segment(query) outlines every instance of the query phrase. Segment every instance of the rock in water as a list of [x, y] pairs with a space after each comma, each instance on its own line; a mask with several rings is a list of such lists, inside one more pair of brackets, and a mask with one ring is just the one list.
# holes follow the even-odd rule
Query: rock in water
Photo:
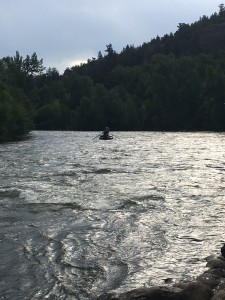
[[221, 249], [221, 253], [224, 258], [225, 258], [225, 243]]

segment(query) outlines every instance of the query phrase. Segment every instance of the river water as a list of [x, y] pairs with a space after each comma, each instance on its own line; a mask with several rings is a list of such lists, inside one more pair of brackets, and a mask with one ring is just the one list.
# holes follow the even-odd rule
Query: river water
[[111, 291], [121, 292], [138, 287], [164, 284], [164, 279], [171, 278], [171, 282], [193, 279], [205, 270], [207, 256], [214, 254], [218, 255], [225, 238], [223, 229], [225, 212], [225, 133], [215, 133], [114, 132], [114, 140], [102, 141], [95, 137], [98, 132], [46, 132], [34, 131], [27, 140], [0, 145], [0, 299], [20, 300], [29, 299], [96, 299], [100, 294]]

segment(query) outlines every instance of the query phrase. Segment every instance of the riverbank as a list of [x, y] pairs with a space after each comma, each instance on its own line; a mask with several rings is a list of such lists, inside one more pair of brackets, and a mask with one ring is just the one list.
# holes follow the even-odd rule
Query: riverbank
[[176, 283], [172, 286], [158, 286], [147, 288], [144, 287], [140, 288], [120, 294], [111, 293], [102, 295], [97, 298], [97, 300], [225, 300], [225, 258], [221, 256], [215, 258], [211, 257], [207, 263], [207, 269], [204, 273], [197, 277], [195, 281], [191, 282], [182, 282]]

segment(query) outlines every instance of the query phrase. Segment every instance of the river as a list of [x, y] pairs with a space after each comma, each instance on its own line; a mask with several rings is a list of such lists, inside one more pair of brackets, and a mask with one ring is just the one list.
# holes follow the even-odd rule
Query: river
[[165, 279], [171, 278], [171, 282], [193, 279], [205, 270], [207, 256], [220, 253], [220, 249], [225, 239], [223, 228], [225, 210], [225, 134], [207, 132], [183, 133], [145, 132], [114, 132], [114, 139], [109, 141], [100, 141], [96, 136], [99, 132], [47, 132], [35, 131], [30, 134], [29, 138], [19, 142], [0, 144], [0, 243], [0, 299], [20, 300], [31, 299], [77, 299], [85, 300], [96, 299], [100, 294], [111, 291], [120, 292], [143, 286], [163, 284]]

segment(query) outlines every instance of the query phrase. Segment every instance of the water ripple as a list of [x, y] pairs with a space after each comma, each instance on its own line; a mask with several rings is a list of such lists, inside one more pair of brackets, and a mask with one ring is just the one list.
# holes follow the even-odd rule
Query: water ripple
[[225, 238], [221, 228], [225, 212], [224, 204], [225, 198], [224, 177], [225, 163], [225, 135], [216, 133], [202, 133], [118, 132], [115, 139], [109, 143], [92, 139], [96, 134], [92, 132], [37, 132], [32, 133], [30, 141], [23, 141], [0, 146], [0, 240], [1, 244], [0, 253], [0, 298], [13, 300], [38, 299], [92, 300], [104, 292], [114, 291], [121, 292], [128, 289], [165, 283], [165, 279], [170, 279], [167, 284], [182, 279], [186, 280], [195, 277], [205, 270], [205, 258], [219, 249]]

